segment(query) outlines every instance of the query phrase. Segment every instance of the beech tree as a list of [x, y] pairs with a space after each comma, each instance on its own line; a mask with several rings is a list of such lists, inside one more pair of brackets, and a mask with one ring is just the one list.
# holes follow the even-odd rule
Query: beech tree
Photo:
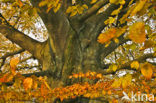
[[[123, 97], [122, 91], [126, 91], [130, 94], [132, 90], [148, 94], [155, 94], [155, 71], [156, 44], [155, 25], [154, 21], [156, 12], [154, 0], [0, 0], [0, 25], [1, 41], [0, 48], [1, 52], [0, 56], [1, 62], [1, 76], [0, 81], [2, 97], [0, 97], [1, 101], [4, 97], [6, 101], [15, 100], [33, 100], [34, 97], [36, 101], [61, 102], [77, 102], [100, 102], [98, 101], [107, 102], [118, 102], [122, 95]], [[32, 58], [37, 61], [37, 65], [34, 66], [30, 65], [26, 65], [27, 61]], [[21, 71], [37, 67], [37, 71], [33, 71], [26, 73]], [[3, 88], [9, 88], [10, 86], [14, 88], [25, 88], [17, 93], [16, 89], [12, 90]], [[15, 98], [19, 92], [23, 97]], [[6, 92], [9, 96], [5, 97]], [[117, 93], [118, 97], [113, 96]], [[122, 72], [126, 74], [123, 77]], [[118, 88], [123, 90], [114, 90]], [[130, 86], [134, 88], [129, 88]]]

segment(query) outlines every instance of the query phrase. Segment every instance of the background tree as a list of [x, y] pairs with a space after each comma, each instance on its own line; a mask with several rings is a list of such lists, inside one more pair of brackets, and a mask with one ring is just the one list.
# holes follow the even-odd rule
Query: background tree
[[[155, 65], [155, 42], [155, 4], [154, 0], [80, 0], [82, 1], [74, 0], [21, 0], [2, 0], [0, 4], [1, 11], [0, 15], [1, 51], [1, 70], [2, 74], [0, 79], [2, 83], [2, 88], [4, 88], [7, 82], [15, 81], [14, 85], [23, 83], [23, 88], [30, 94], [29, 90], [35, 83], [41, 86], [33, 87], [35, 89], [40, 87], [41, 91], [40, 91], [43, 101], [47, 96], [47, 92], [53, 88], [70, 85], [76, 82], [84, 82], [82, 77], [93, 79], [94, 80], [88, 80], [95, 86], [98, 81], [105, 81], [102, 79], [107, 78], [106, 85], [113, 88], [107, 88], [108, 95], [111, 95], [112, 89], [117, 87], [113, 85], [120, 84], [117, 86], [124, 88], [128, 88], [124, 83], [127, 79], [132, 82], [132, 78], [141, 79], [138, 77], [143, 75], [144, 76], [143, 80], [150, 80], [149, 83], [152, 89], [154, 84], [150, 84], [155, 80]], [[90, 98], [89, 94], [82, 93], [78, 95], [73, 96], [73, 98], [82, 96]], [[61, 96], [57, 97], [62, 101], [66, 98], [71, 97], [66, 94], [66, 97]], [[127, 75], [120, 79], [116, 78], [122, 74], [121, 71]], [[38, 78], [35, 76], [46, 76], [50, 85], [46, 82], [46, 78]], [[106, 77], [103, 75], [108, 75], [113, 74], [110, 80], [110, 76]], [[10, 60], [10, 58], [14, 56], [19, 58], [14, 58]], [[15, 69], [18, 62], [20, 62], [16, 70]], [[23, 76], [19, 76], [18, 72], [24, 75]], [[77, 101], [81, 101], [81, 98], [74, 100]], [[97, 75], [94, 71], [101, 73]], [[136, 73], [140, 76], [136, 77], [135, 76]], [[76, 78], [76, 79], [72, 80], [68, 78]], [[29, 100], [31, 96], [29, 95], [27, 99]], [[98, 94], [94, 98], [100, 97]], [[74, 88], [81, 87], [76, 85]], [[142, 80], [137, 83], [141, 84]], [[10, 66], [8, 66], [9, 60], [10, 62]], [[106, 98], [107, 102], [110, 98]], [[118, 81], [120, 82], [114, 82], [113, 80]], [[79, 74], [72, 74], [74, 73], [81, 73]], [[87, 84], [82, 87], [88, 86]], [[33, 59], [38, 61], [32, 61]], [[16, 81], [22, 81], [17, 83]], [[41, 84], [37, 82], [41, 81]], [[97, 88], [101, 88], [98, 85]]]

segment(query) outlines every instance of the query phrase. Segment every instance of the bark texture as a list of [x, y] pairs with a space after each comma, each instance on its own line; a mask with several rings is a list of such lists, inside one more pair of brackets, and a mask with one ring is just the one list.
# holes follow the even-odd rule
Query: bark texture
[[[105, 57], [113, 51], [120, 45], [127, 41], [123, 39], [123, 37], [119, 38], [120, 42], [121, 43], [117, 44], [113, 42], [107, 47], [106, 48], [102, 45], [97, 42], [97, 37], [101, 31], [106, 25], [104, 25], [104, 21], [108, 19], [112, 12], [113, 11], [119, 7], [119, 5], [117, 5], [111, 4], [104, 12], [104, 13], [96, 15], [96, 11], [97, 11], [104, 5], [108, 3], [108, 0], [100, 0], [92, 7], [82, 15], [81, 16], [77, 15], [73, 17], [69, 18], [64, 12], [66, 6], [64, 6], [56, 13], [55, 13], [51, 10], [48, 14], [46, 11], [47, 7], [38, 7], [38, 2], [39, 4], [40, 0], [32, 0], [31, 2], [33, 6], [39, 8], [41, 12], [39, 14], [43, 21], [47, 29], [49, 34], [49, 38], [44, 42], [39, 42], [27, 36], [23, 33], [15, 29], [6, 22], [5, 24], [0, 24], [1, 33], [5, 35], [7, 38], [16, 43], [24, 49], [29, 51], [33, 56], [37, 58], [42, 65], [43, 72], [47, 73], [51, 78], [52, 83], [53, 87], [55, 87], [59, 85], [66, 85], [70, 84], [70, 82], [68, 78], [73, 72], [84, 72], [89, 70], [93, 70], [95, 71], [102, 68], [101, 59], [102, 61], [101, 56], [104, 58]], [[64, 0], [64, 5], [71, 5], [71, 4], [68, 0]]]

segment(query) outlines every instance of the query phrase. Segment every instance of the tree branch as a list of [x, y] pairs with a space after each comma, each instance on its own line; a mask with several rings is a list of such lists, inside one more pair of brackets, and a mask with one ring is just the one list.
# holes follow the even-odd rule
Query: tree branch
[[101, 0], [99, 1], [95, 4], [93, 6], [80, 16], [79, 21], [82, 22], [89, 18], [91, 16], [95, 14], [100, 8], [108, 3], [108, 0]]
[[4, 59], [10, 56], [20, 53], [26, 51], [24, 49], [20, 49], [20, 50], [9, 53], [7, 53], [1, 57], [0, 58], [0, 59]]
[[[130, 65], [133, 61], [137, 61], [141, 63], [146, 61], [146, 59], [151, 58], [155, 58], [156, 56], [154, 55], [152, 54], [154, 53], [148, 53], [150, 54], [146, 54], [142, 56], [141, 56], [138, 58], [128, 62], [122, 65], [120, 65], [120, 67], [115, 71], [112, 70], [108, 71], [107, 70], [107, 69], [103, 71], [100, 72], [105, 75], [110, 74], [114, 74], [118, 71], [122, 70], [123, 69], [130, 70], [134, 70], [134, 69], [130, 67]], [[109, 67], [109, 65], [106, 66]]]
[[4, 23], [0, 23], [0, 33], [2, 33], [5, 37], [14, 42], [20, 46], [24, 49], [27, 50], [31, 53], [38, 59], [40, 59], [40, 55], [38, 55], [41, 50], [41, 49], [44, 44], [44, 43], [39, 42], [33, 39], [21, 32], [10, 25], [0, 13], [0, 17], [5, 21]]

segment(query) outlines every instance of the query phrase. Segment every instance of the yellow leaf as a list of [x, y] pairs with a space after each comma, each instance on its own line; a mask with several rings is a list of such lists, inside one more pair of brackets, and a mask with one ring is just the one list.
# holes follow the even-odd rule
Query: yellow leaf
[[73, 9], [71, 8], [73, 7], [69, 6], [66, 11], [66, 13], [71, 13]]
[[145, 29], [144, 24], [143, 22], [137, 22], [135, 23], [129, 27], [129, 33], [128, 37], [133, 41], [137, 43], [143, 43], [146, 39]]
[[84, 7], [82, 8], [88, 9], [88, 6], [85, 4], [81, 6]]
[[114, 37], [116, 36], [114, 35], [116, 32], [116, 28], [110, 28], [109, 30], [104, 33], [101, 33], [98, 37], [98, 42], [102, 44], [104, 44], [104, 43], [109, 41]]
[[119, 0], [109, 0], [109, 2], [113, 4], [114, 2], [114, 4]]
[[115, 32], [116, 37], [118, 37], [122, 35], [124, 32], [125, 34], [125, 32], [127, 28], [127, 26], [125, 26], [121, 28], [118, 28], [116, 34]]
[[109, 0], [110, 3], [115, 4], [121, 4], [121, 5], [125, 4], [125, 0]]
[[127, 85], [128, 87], [131, 83], [132, 79], [132, 75], [131, 74], [127, 74], [123, 79], [122, 81], [126, 81], [127, 83]]
[[115, 17], [113, 18], [114, 17], [110, 17], [103, 23], [107, 24], [111, 24], [115, 22], [116, 18]]
[[72, 11], [70, 15], [70, 17], [75, 16], [77, 14], [77, 10], [73, 11]]
[[102, 94], [105, 95], [106, 95], [106, 91], [104, 90], [102, 90]]
[[89, 3], [92, 4], [96, 3], [97, 0], [93, 0]]
[[25, 78], [23, 81], [23, 86], [25, 90], [26, 92], [27, 90], [32, 88], [33, 80], [32, 78], [28, 77], [29, 78]]
[[19, 57], [13, 57], [15, 58], [11, 58], [10, 62], [10, 66], [12, 74], [15, 74], [15, 70], [17, 65], [19, 62]]
[[137, 68], [139, 68], [139, 64], [138, 61], [133, 61], [130, 66], [131, 66], [131, 68], [139, 69]]
[[121, 79], [122, 81], [122, 76], [119, 80], [119, 78], [116, 78], [114, 82], [113, 82], [111, 87], [116, 88], [120, 87], [122, 82]]
[[45, 1], [41, 1], [39, 4], [39, 8], [40, 7], [47, 5], [48, 1], [44, 0]]
[[140, 0], [132, 11], [130, 15], [131, 18], [133, 16], [143, 8], [147, 0]]
[[127, 86], [127, 82], [128, 81], [124, 80], [122, 82], [122, 88], [127, 88], [128, 84]]
[[119, 13], [123, 6], [121, 4], [120, 7], [112, 12], [111, 15], [117, 15]]
[[84, 8], [80, 6], [77, 7], [77, 12], [80, 14], [82, 14], [84, 10]]
[[119, 39], [118, 38], [114, 38], [115, 43], [119, 44], [117, 43], [119, 43]]
[[125, 4], [125, 0], [119, 0], [119, 4], [124, 5]]
[[116, 71], [118, 67], [116, 66], [118, 65], [112, 65], [112, 70], [115, 71]]
[[105, 47], [108, 47], [111, 42], [112, 41], [110, 41], [106, 43]]
[[146, 62], [147, 63], [142, 64], [141, 67], [141, 72], [146, 79], [151, 79], [153, 72], [153, 65], [150, 64]]
[[135, 7], [135, 5], [134, 5], [130, 7], [127, 13], [123, 15], [121, 19], [119, 20], [121, 24], [125, 23], [125, 21], [128, 21], [128, 17]]
[[60, 9], [61, 5], [62, 4], [58, 4], [57, 7], [56, 6], [53, 10], [55, 13]]

